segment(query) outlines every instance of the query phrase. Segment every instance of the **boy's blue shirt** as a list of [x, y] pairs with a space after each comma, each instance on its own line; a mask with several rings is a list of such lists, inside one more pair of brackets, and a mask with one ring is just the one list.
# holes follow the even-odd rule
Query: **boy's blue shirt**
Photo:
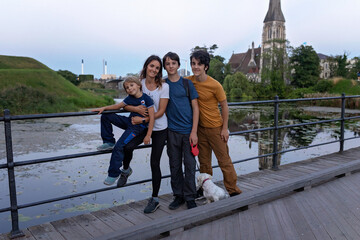
[[[125, 105], [137, 106], [142, 105], [148, 108], [153, 107], [154, 103], [152, 99], [147, 94], [143, 93], [141, 97], [137, 98], [131, 95], [129, 95], [122, 101], [126, 104]], [[130, 117], [138, 116], [143, 117], [145, 117], [140, 114], [135, 112], [131, 112], [129, 116]], [[148, 126], [148, 123], [144, 124], [140, 124], [146, 127]]]
[[176, 82], [172, 82], [168, 79], [166, 79], [166, 83], [168, 83], [169, 87], [169, 100], [166, 111], [168, 119], [168, 128], [173, 131], [184, 134], [190, 134], [192, 129], [193, 119], [193, 115], [191, 103], [187, 95], [186, 90], [183, 84], [183, 81], [189, 81], [189, 91], [191, 100], [198, 98], [198, 94], [192, 82], [186, 79], [181, 78]]

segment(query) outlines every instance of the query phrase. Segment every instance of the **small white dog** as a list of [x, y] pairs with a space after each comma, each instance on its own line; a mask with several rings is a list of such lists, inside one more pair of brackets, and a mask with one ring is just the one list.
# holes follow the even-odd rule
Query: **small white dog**
[[212, 176], [206, 173], [200, 173], [197, 178], [197, 188], [198, 190], [201, 186], [202, 187], [204, 196], [207, 200], [207, 203], [213, 202], [226, 198], [230, 197], [229, 196], [223, 189], [214, 184], [212, 180]]

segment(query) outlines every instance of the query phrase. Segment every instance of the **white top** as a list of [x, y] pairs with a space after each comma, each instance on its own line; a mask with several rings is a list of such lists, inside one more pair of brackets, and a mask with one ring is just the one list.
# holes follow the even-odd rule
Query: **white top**
[[[162, 87], [160, 88], [156, 88], [156, 89], [152, 91], [148, 90], [145, 83], [145, 79], [142, 79], [142, 91], [153, 99], [154, 103], [154, 111], [157, 112], [159, 108], [159, 106], [160, 98], [164, 98], [169, 99], [169, 85], [166, 83], [162, 83]], [[168, 126], [166, 114], [164, 112], [163, 116], [155, 120], [153, 131], [158, 131], [166, 129]]]

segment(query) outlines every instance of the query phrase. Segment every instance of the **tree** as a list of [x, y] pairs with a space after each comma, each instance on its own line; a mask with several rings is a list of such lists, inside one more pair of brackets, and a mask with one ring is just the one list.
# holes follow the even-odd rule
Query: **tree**
[[348, 64], [347, 61], [347, 54], [345, 53], [342, 55], [337, 55], [335, 58], [335, 59], [337, 63], [336, 76], [346, 77], [348, 72], [347, 68], [346, 68]]
[[244, 98], [248, 98], [253, 96], [253, 87], [244, 74], [240, 72], [238, 72], [232, 75], [228, 75], [225, 77], [223, 86], [226, 93], [230, 98], [235, 99]]
[[360, 70], [360, 57], [354, 57], [353, 60], [355, 62], [351, 67], [348, 73], [347, 77], [350, 79], [357, 79], [357, 74]]
[[78, 80], [78, 76], [75, 74], [67, 70], [58, 70], [57, 73], [66, 79], [71, 82], [75, 85], [79, 85], [80, 81]]
[[303, 88], [310, 87], [316, 84], [316, 82], [319, 78], [320, 72], [320, 59], [315, 51], [312, 46], [306, 46], [302, 45], [292, 51], [292, 55], [290, 58], [290, 62], [294, 70], [292, 84], [297, 87], [301, 87]]
[[256, 93], [258, 97], [262, 97], [273, 98], [276, 94], [281, 98], [285, 98], [286, 92], [286, 86], [285, 82], [288, 82], [290, 78], [290, 74], [288, 54], [292, 49], [289, 45], [289, 42], [286, 40], [281, 40], [277, 39], [272, 41], [273, 46], [271, 51], [263, 51], [263, 65], [261, 73], [261, 77], [262, 83], [256, 84], [254, 88]]

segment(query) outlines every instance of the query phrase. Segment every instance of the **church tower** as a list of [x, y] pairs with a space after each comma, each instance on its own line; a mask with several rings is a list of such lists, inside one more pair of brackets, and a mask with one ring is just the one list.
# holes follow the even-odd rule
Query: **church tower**
[[263, 67], [271, 66], [272, 61], [272, 57], [271, 57], [273, 53], [275, 48], [279, 49], [280, 48], [285, 48], [286, 33], [285, 28], [285, 19], [281, 9], [281, 5], [280, 0], [270, 0], [269, 7], [268, 11], [264, 20], [263, 30], [262, 35], [261, 58], [260, 63], [260, 69], [263, 70]]

